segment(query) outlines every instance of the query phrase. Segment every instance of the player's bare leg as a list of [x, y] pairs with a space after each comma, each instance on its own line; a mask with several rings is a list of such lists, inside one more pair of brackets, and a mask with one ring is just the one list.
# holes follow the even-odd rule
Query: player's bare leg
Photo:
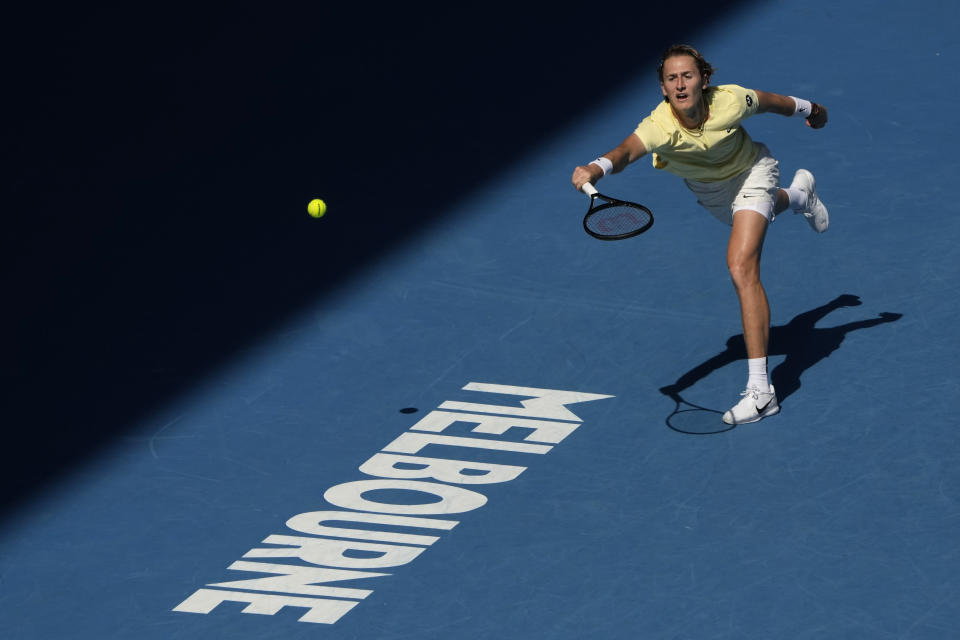
[[740, 303], [743, 332], [747, 355], [752, 367], [757, 363], [762, 363], [762, 372], [752, 372], [743, 399], [722, 417], [729, 425], [756, 421], [778, 412], [779, 408], [773, 386], [768, 384], [766, 372], [766, 359], [769, 336], [770, 316], [769, 304], [759, 276], [762, 249], [768, 223], [764, 216], [755, 211], [743, 210], [735, 214], [727, 251], [727, 265]]
[[770, 314], [768, 301], [759, 276], [761, 254], [768, 223], [763, 215], [750, 211], [741, 211], [735, 214], [727, 251], [727, 265], [740, 303], [742, 323], [748, 358], [766, 357], [769, 334]]

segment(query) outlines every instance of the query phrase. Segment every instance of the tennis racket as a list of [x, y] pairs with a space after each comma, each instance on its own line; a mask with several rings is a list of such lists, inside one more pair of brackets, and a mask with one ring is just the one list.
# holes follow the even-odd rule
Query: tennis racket
[[645, 232], [652, 226], [654, 220], [652, 212], [646, 207], [639, 204], [612, 198], [599, 193], [592, 183], [588, 182], [582, 185], [581, 190], [590, 197], [590, 206], [583, 220], [583, 225], [586, 232], [596, 238], [603, 240], [618, 240], [633, 237]]

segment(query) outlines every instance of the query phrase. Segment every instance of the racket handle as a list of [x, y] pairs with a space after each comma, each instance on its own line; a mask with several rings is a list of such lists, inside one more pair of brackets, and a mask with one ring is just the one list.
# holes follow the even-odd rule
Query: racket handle
[[584, 193], [590, 196], [596, 195], [598, 193], [597, 190], [593, 184], [589, 182], [587, 182], [582, 185], [580, 190]]

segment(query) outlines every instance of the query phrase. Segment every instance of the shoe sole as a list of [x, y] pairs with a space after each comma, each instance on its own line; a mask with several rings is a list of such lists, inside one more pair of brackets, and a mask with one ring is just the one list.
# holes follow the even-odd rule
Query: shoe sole
[[740, 422], [732, 421], [734, 422], [727, 421], [725, 414], [722, 418], [722, 421], [726, 424], [733, 425], [754, 423], [771, 416], [778, 414], [780, 411], [779, 405], [772, 409], [767, 409], [756, 417], [749, 420], [745, 420]]
[[826, 207], [819, 201], [819, 197], [815, 195], [816, 189], [815, 178], [812, 173], [805, 169], [798, 169], [791, 185], [792, 189], [797, 182], [796, 175], [803, 175], [808, 179], [809, 189], [809, 193], [816, 197], [818, 203], [824, 210], [825, 225], [823, 229], [817, 229], [815, 215], [804, 216], [812, 229], [818, 233], [822, 233], [828, 230], [830, 222], [829, 219], [829, 213]]

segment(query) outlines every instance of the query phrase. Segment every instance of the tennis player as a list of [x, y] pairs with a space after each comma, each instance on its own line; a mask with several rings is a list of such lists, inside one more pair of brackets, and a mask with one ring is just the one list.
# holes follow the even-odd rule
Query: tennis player
[[575, 168], [571, 181], [578, 190], [587, 182], [595, 183], [607, 174], [619, 172], [650, 152], [654, 167], [680, 176], [704, 208], [731, 228], [727, 251], [727, 264], [740, 304], [742, 326], [748, 360], [748, 380], [740, 401], [722, 416], [727, 424], [751, 423], [780, 412], [774, 387], [770, 385], [767, 364], [770, 317], [768, 301], [759, 276], [761, 253], [767, 228], [777, 214], [789, 209], [802, 214], [817, 233], [825, 232], [829, 225], [828, 210], [819, 199], [813, 174], [799, 168], [788, 188], [779, 188], [779, 164], [764, 144], [752, 140], [740, 123], [758, 112], [800, 117], [813, 129], [823, 128], [827, 121], [827, 108], [808, 100], [731, 85], [709, 85], [714, 69], [695, 48], [685, 45], [673, 45], [664, 52], [657, 69], [664, 102], [651, 112], [620, 145], [592, 162]]

